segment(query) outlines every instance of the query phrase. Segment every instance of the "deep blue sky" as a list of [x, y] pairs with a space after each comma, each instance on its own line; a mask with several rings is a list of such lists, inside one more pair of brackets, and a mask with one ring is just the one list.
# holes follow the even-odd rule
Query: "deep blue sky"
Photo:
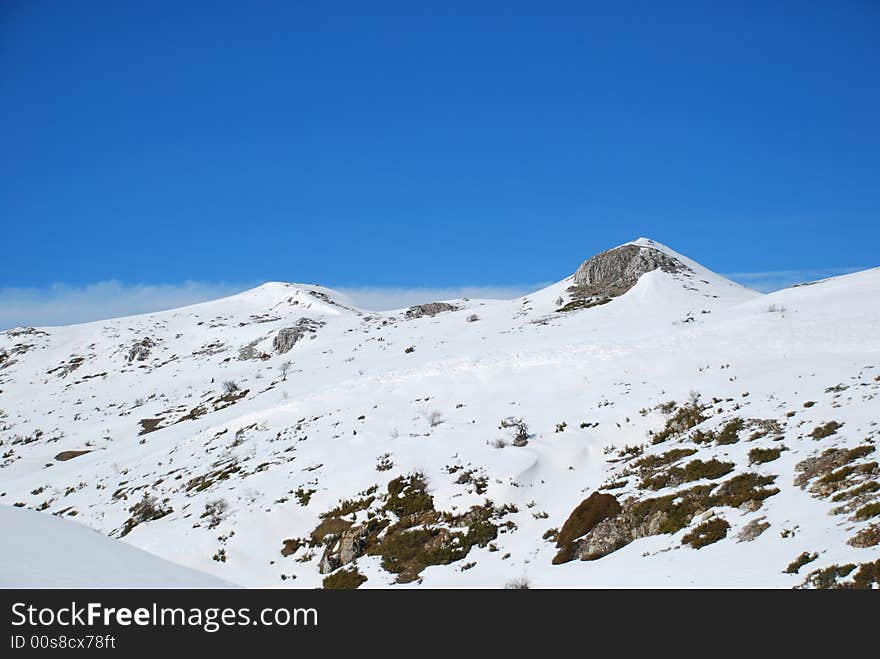
[[0, 287], [40, 287], [55, 282], [76, 286], [111, 279], [133, 283], [296, 281], [342, 286], [504, 284], [555, 280], [570, 273], [581, 260], [607, 247], [647, 234], [721, 272], [880, 266], [880, 3], [871, 1], [749, 3], [367, 2], [51, 2], [3, 0], [0, 9], [0, 218], [5, 246], [0, 264]]

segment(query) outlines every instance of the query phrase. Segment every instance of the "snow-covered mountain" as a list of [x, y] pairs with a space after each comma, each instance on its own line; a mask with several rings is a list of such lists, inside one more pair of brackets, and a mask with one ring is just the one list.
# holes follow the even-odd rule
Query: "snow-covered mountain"
[[875, 449], [880, 433], [880, 268], [763, 295], [740, 286], [654, 241], [642, 239], [595, 256], [564, 281], [515, 300], [447, 300], [382, 314], [360, 310], [338, 292], [316, 286], [270, 283], [229, 298], [169, 311], [65, 327], [20, 328], [0, 334], [0, 502], [71, 519], [172, 562], [242, 586], [478, 587], [713, 586], [880, 585], [880, 476]]

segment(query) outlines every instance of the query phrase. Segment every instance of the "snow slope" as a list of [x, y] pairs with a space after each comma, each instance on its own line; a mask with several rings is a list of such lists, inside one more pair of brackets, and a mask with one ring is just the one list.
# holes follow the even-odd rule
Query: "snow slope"
[[0, 505], [0, 526], [3, 530], [4, 539], [0, 547], [0, 588], [61, 588], [66, 587], [79, 588], [94, 587], [117, 588], [135, 587], [142, 588], [206, 588], [229, 587], [227, 582], [170, 563], [76, 523], [26, 510]]
[[[15, 329], [0, 335], [0, 501], [69, 517], [175, 563], [245, 586], [315, 587], [322, 584], [321, 560], [344, 530], [367, 529], [370, 520], [386, 520], [388, 526], [364, 532], [355, 564], [369, 587], [499, 587], [522, 578], [535, 587], [644, 586], [795, 586], [814, 568], [880, 559], [878, 547], [846, 544], [879, 520], [853, 517], [876, 499], [868, 455], [833, 487], [865, 488], [842, 503], [812, 490], [816, 481], [796, 486], [801, 462], [830, 448], [872, 447], [877, 442], [880, 383], [880, 268], [765, 295], [742, 288], [653, 240], [641, 239], [632, 244], [664, 252], [686, 266], [681, 272], [647, 271], [627, 293], [599, 306], [560, 313], [571, 278], [516, 300], [452, 300], [454, 309], [420, 317], [418, 312], [365, 313], [331, 289], [274, 282], [232, 297], [171, 311], [66, 327]], [[651, 473], [635, 461], [681, 447], [695, 451], [681, 460], [715, 460], [735, 465], [726, 477], [749, 472], [774, 478], [779, 492], [754, 505], [703, 504], [682, 529], [640, 537], [602, 558], [554, 564], [557, 532], [581, 501], [604, 486], [621, 503], [672, 494], [694, 484], [655, 490], [640, 485]], [[378, 544], [395, 530], [387, 484], [415, 472], [423, 474], [434, 513], [408, 518], [404, 531], [427, 530], [446, 553], [404, 560]], [[695, 393], [705, 419], [657, 444], [651, 440]], [[494, 537], [471, 546], [464, 513], [492, 500]], [[713, 516], [730, 524], [726, 538], [700, 549], [682, 543], [682, 537]], [[744, 423], [737, 443], [693, 442], [694, 431], [717, 431], [736, 418]], [[773, 461], [751, 464], [750, 450], [785, 447]], [[770, 526], [752, 541], [738, 542], [736, 535], [754, 521]], [[797, 574], [783, 571], [803, 551], [818, 557]], [[810, 433], [832, 420], [841, 427], [818, 441]], [[287, 352], [278, 341], [286, 327], [300, 335]], [[514, 446], [517, 421], [525, 423], [526, 445]], [[345, 499], [359, 504], [330, 514]], [[151, 506], [132, 511], [148, 492]], [[436, 561], [411, 574], [413, 562]]]

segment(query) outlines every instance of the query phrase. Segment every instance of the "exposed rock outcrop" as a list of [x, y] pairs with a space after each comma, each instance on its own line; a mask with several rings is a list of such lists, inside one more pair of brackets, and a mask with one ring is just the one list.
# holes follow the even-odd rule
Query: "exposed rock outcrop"
[[595, 492], [577, 506], [563, 525], [557, 537], [557, 546], [560, 550], [553, 560], [554, 565], [570, 561], [574, 558], [577, 546], [576, 541], [593, 530], [603, 521], [616, 516], [621, 510], [621, 506], [613, 495]]
[[406, 319], [414, 319], [426, 316], [432, 317], [442, 312], [455, 311], [460, 307], [447, 303], [439, 302], [434, 302], [410, 307], [405, 313]]
[[262, 341], [264, 337], [260, 337], [240, 348], [239, 351], [238, 359], [242, 361], [249, 360], [265, 360], [270, 358], [270, 355], [262, 351], [257, 349], [257, 345]]
[[319, 573], [326, 574], [342, 566], [350, 563], [363, 554], [366, 547], [368, 532], [364, 526], [356, 526], [344, 531], [328, 544], [325, 549], [319, 564]]
[[573, 278], [573, 284], [567, 291], [577, 300], [591, 300], [608, 299], [620, 296], [632, 288], [643, 274], [659, 269], [669, 273], [679, 273], [689, 269], [678, 260], [654, 248], [630, 244], [603, 252], [585, 261], [576, 271]]
[[607, 555], [640, 538], [662, 534], [672, 534], [688, 526], [693, 519], [716, 507], [728, 507], [750, 512], [760, 509], [763, 501], [779, 492], [779, 488], [770, 488], [777, 476], [764, 476], [750, 471], [736, 475], [718, 485], [699, 485], [664, 496], [642, 499], [630, 497], [621, 504], [610, 494], [594, 493], [576, 508], [560, 531], [557, 543], [561, 550], [553, 560], [554, 565], [575, 559], [595, 560]]
[[615, 517], [604, 520], [595, 526], [588, 536], [576, 544], [574, 552], [574, 557], [584, 560], [595, 560], [611, 553], [637, 539], [662, 533], [663, 523], [668, 519], [668, 513], [660, 510], [654, 511], [644, 518], [632, 514], [632, 508], [628, 507], [623, 513]]
[[325, 323], [307, 318], [300, 318], [294, 326], [279, 330], [273, 341], [273, 348], [277, 354], [282, 354], [290, 351], [297, 342], [306, 336], [314, 336], [317, 331]]
[[136, 360], [139, 361], [144, 361], [149, 357], [151, 350], [155, 345], [155, 343], [150, 337], [146, 337], [132, 345], [127, 356], [127, 361], [130, 363]]

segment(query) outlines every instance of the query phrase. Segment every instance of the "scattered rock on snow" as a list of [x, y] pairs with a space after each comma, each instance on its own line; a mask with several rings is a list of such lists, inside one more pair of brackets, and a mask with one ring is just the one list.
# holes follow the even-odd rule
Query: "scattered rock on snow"
[[320, 574], [326, 574], [342, 566], [350, 563], [361, 555], [366, 547], [367, 531], [363, 526], [355, 526], [343, 532], [334, 540], [327, 545], [319, 564], [319, 570]]
[[141, 340], [134, 343], [128, 353], [127, 360], [130, 363], [136, 360], [139, 361], [144, 361], [149, 357], [151, 350], [155, 345], [155, 343], [150, 337], [146, 337]]
[[273, 348], [277, 354], [282, 354], [287, 353], [298, 341], [308, 335], [314, 336], [317, 331], [325, 323], [307, 318], [300, 318], [294, 326], [279, 330], [273, 342]]
[[460, 308], [449, 303], [439, 302], [434, 302], [430, 303], [418, 305], [409, 308], [405, 313], [406, 318], [411, 320], [425, 316], [432, 317], [440, 313], [451, 311], [455, 311]]

